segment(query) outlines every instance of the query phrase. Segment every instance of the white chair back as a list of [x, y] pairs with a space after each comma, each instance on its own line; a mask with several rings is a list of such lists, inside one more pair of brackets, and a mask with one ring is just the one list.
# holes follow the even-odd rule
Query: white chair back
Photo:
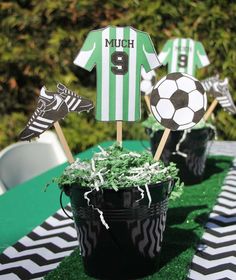
[[55, 153], [55, 155], [58, 161], [58, 165], [59, 164], [63, 163], [67, 161], [67, 158], [63, 149], [59, 141], [57, 136], [54, 132], [50, 131], [46, 131], [42, 134], [41, 134], [39, 138], [36, 138], [36, 142], [42, 143], [46, 143], [51, 144], [53, 149]]
[[66, 161], [66, 157], [55, 134], [50, 132], [48, 138], [47, 135], [42, 135], [40, 140], [30, 143], [25, 141], [16, 143], [11, 145], [4, 149], [0, 153], [0, 194], [16, 185], [21, 183], [34, 177]]

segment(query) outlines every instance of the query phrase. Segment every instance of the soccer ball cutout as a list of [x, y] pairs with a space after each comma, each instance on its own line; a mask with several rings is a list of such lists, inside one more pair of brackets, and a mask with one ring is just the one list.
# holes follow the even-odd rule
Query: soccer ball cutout
[[205, 113], [207, 105], [207, 99], [206, 94], [202, 85], [198, 80], [191, 76], [185, 73], [171, 73], [161, 79], [155, 86], [151, 95], [150, 104], [151, 102], [151, 109], [154, 116], [159, 123], [165, 127], [171, 130], [181, 130], [188, 129], [192, 127], [198, 123], [202, 118]]
[[145, 95], [150, 95], [156, 82], [156, 74], [154, 70], [152, 70], [148, 72], [145, 71], [143, 67], [141, 69], [141, 78], [140, 89], [142, 94]]

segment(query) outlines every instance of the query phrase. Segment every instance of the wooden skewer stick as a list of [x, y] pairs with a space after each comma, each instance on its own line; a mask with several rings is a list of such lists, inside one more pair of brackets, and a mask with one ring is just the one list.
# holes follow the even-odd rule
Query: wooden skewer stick
[[171, 130], [167, 128], [165, 128], [165, 129], [159, 144], [154, 157], [154, 160], [158, 161], [160, 159], [161, 155], [166, 143]]
[[218, 101], [219, 100], [215, 99], [214, 100], [209, 107], [203, 118], [204, 118], [205, 121], [207, 121], [207, 120], [214, 110], [218, 103]]
[[[65, 153], [68, 161], [70, 164], [74, 162], [75, 161], [72, 154], [66, 139], [59, 123], [60, 122], [55, 122], [54, 125], [54, 127], [60, 142]], [[36, 94], [39, 96], [39, 93]]]
[[117, 141], [120, 145], [121, 147], [122, 145], [122, 121], [117, 121], [117, 126], [116, 124], [117, 128]]
[[145, 94], [144, 99], [145, 101], [148, 109], [149, 111], [149, 113], [151, 113], [151, 109], [150, 100], [150, 96], [146, 95]]
[[74, 162], [75, 161], [72, 154], [65, 137], [60, 125], [59, 122], [55, 122], [54, 125], [54, 127], [56, 131], [57, 135], [62, 146], [66, 155], [67, 159], [70, 164]]

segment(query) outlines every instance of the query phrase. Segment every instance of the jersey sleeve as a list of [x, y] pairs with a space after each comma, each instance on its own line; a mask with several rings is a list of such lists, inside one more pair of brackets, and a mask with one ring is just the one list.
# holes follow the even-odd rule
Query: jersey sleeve
[[143, 62], [142, 64], [146, 72], [148, 72], [151, 70], [161, 66], [162, 65], [159, 60], [156, 52], [151, 39], [149, 35], [146, 32], [143, 37], [142, 44], [142, 54], [143, 52], [142, 61]]
[[172, 40], [168, 40], [165, 44], [158, 56], [160, 62], [164, 65], [166, 65], [169, 61], [170, 56], [171, 52], [171, 50]]
[[74, 60], [73, 63], [89, 71], [91, 71], [96, 63], [96, 44], [98, 43], [96, 39], [96, 31], [91, 31], [88, 35], [80, 51]]
[[201, 42], [197, 42], [196, 49], [196, 64], [198, 68], [201, 68], [206, 66], [210, 64], [208, 57], [203, 46]]

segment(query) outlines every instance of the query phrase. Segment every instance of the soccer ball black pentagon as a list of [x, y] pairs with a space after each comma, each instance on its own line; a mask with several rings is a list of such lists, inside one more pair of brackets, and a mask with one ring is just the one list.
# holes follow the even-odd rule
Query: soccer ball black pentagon
[[151, 108], [152, 112], [157, 121], [163, 126], [172, 130], [181, 130], [188, 129], [192, 127], [198, 123], [202, 118], [206, 110], [207, 103], [207, 99], [206, 94], [202, 85], [198, 80], [191, 76], [185, 73], [171, 73], [164, 77], [155, 85], [151, 94], [151, 100], [150, 98]]
[[142, 66], [141, 71], [141, 79], [140, 88], [141, 92], [143, 95], [147, 95], [151, 94], [151, 93], [156, 82], [156, 74], [154, 70], [149, 71], [151, 72], [146, 72]]

